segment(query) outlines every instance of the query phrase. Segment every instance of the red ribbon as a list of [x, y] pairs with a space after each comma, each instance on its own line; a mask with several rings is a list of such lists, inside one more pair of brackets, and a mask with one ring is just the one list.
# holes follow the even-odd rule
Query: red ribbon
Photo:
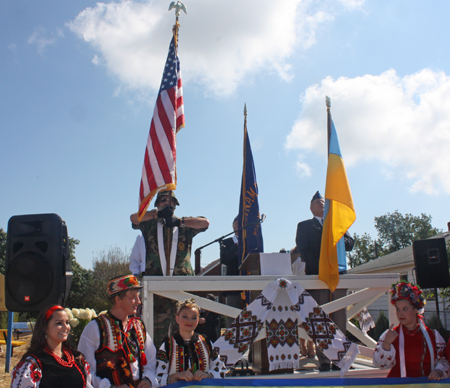
[[57, 305], [48, 309], [45, 316], [46, 322], [49, 319], [56, 309], [57, 310], [63, 310], [65, 309], [61, 306]]

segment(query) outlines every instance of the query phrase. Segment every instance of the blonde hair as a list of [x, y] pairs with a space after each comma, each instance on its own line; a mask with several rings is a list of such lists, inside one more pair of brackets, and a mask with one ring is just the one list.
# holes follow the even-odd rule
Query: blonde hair
[[200, 313], [200, 308], [196, 303], [195, 299], [193, 298], [189, 298], [191, 299], [182, 300], [177, 302], [176, 305], [176, 314], [178, 315], [183, 308], [189, 308], [187, 309], [196, 308], [199, 313]]

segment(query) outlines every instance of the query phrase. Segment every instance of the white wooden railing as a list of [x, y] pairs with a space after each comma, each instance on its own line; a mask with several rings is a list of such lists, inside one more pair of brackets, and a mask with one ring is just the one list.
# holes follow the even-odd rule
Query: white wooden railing
[[[236, 317], [242, 310], [191, 294], [191, 292], [204, 291], [208, 292], [221, 291], [255, 291], [262, 290], [270, 283], [275, 281], [279, 278], [283, 277], [291, 282], [299, 283], [304, 289], [325, 289], [326, 285], [315, 275], [285, 276], [180, 276], [175, 277], [143, 276], [144, 291], [143, 295], [144, 313], [143, 318], [149, 333], [153, 335], [153, 314], [154, 310], [153, 295], [156, 294], [174, 300], [181, 300], [194, 297], [201, 308], [212, 311], [225, 316]], [[321, 306], [324, 311], [329, 314], [343, 308], [347, 308], [347, 319], [349, 320], [358, 314], [358, 313], [390, 289], [392, 283], [399, 281], [400, 274], [349, 274], [340, 276], [338, 289], [347, 289], [353, 292], [344, 297]], [[347, 330], [357, 337], [365, 346], [360, 346], [361, 354], [371, 358], [376, 344], [373, 340], [358, 329], [351, 322], [347, 321]], [[393, 306], [389, 303], [388, 309], [390, 323], [398, 323]], [[299, 337], [308, 338], [307, 333], [299, 327]], [[265, 337], [265, 330], [262, 330], [257, 340]]]

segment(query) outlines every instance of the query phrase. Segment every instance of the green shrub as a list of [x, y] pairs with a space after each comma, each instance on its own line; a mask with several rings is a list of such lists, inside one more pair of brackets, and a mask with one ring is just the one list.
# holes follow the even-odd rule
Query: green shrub
[[389, 321], [384, 312], [380, 310], [380, 314], [378, 318], [375, 323], [375, 328], [369, 330], [367, 334], [376, 341], [378, 341], [379, 337], [389, 328]]

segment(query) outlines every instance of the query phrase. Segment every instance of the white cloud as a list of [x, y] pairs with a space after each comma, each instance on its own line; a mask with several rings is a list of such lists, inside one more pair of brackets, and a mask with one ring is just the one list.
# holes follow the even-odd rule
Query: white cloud
[[360, 9], [362, 8], [365, 2], [365, 0], [340, 0], [343, 5], [349, 10]]
[[92, 63], [97, 66], [101, 64], [101, 62], [98, 56], [96, 55], [95, 54], [92, 60]]
[[[324, 24], [332, 21], [333, 17], [327, 9], [328, 2], [346, 9], [348, 5], [336, 0], [318, 3], [312, 0], [219, 0], [213, 1], [191, 0], [187, 6], [188, 15], [182, 13], [180, 19], [180, 56], [184, 83], [192, 81], [202, 85], [208, 95], [225, 96], [234, 92], [240, 83], [249, 80], [257, 71], [266, 70], [273, 72], [286, 81], [291, 80], [293, 76], [289, 59], [294, 50], [299, 47], [307, 48], [315, 43], [317, 30]], [[71, 30], [95, 48], [110, 73], [115, 76], [128, 88], [143, 90], [158, 90], [175, 16], [167, 16], [167, 4], [160, 2], [136, 2], [123, 0], [115, 3], [98, 3], [92, 8], [86, 8], [68, 25]]]
[[28, 39], [28, 43], [31, 44], [36, 45], [38, 52], [42, 55], [44, 51], [47, 46], [54, 46], [59, 38], [64, 37], [62, 29], [57, 28], [55, 33], [51, 33], [47, 32], [45, 28], [41, 27], [37, 27]]
[[312, 171], [310, 166], [306, 163], [301, 160], [305, 157], [299, 157], [296, 163], [296, 168], [297, 174], [301, 177], [310, 177]]
[[368, 75], [351, 79], [343, 77], [336, 80], [328, 77], [319, 84], [309, 87], [301, 99], [302, 105], [300, 117], [294, 125], [286, 141], [286, 149], [310, 151], [326, 154], [326, 118], [325, 95], [331, 96], [331, 109], [345, 163], [348, 167], [364, 161], [381, 161], [383, 165], [380, 169], [406, 177], [412, 181], [410, 189], [414, 191], [423, 191], [427, 193], [435, 193], [443, 190], [450, 194], [450, 152], [450, 77], [444, 73], [425, 69], [417, 73], [400, 78], [393, 69], [378, 76]]

